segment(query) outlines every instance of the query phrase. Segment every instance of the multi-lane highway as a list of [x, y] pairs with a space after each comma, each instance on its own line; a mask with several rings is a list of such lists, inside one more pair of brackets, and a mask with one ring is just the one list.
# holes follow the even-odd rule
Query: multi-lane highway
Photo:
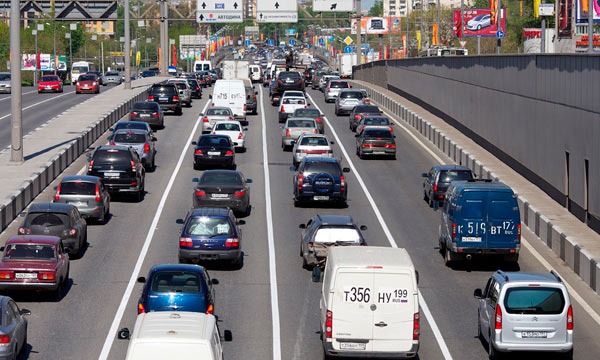
[[[259, 115], [249, 117], [246, 153], [236, 153], [237, 168], [251, 179], [251, 212], [243, 226], [243, 266], [239, 271], [218, 265], [208, 265], [211, 276], [218, 279], [215, 312], [219, 317], [219, 328], [233, 330], [233, 342], [225, 344], [225, 359], [321, 359], [322, 353], [319, 337], [319, 304], [320, 284], [311, 282], [310, 272], [303, 269], [299, 251], [299, 225], [315, 214], [350, 214], [357, 223], [367, 225], [366, 237], [369, 245], [407, 247], [420, 276], [422, 327], [419, 359], [485, 359], [487, 348], [477, 339], [475, 288], [484, 286], [488, 276], [503, 264], [497, 263], [475, 263], [453, 269], [446, 268], [436, 247], [440, 217], [422, 199], [420, 174], [444, 156], [416, 141], [410, 133], [396, 125], [397, 160], [360, 160], [354, 153], [354, 134], [349, 130], [347, 117], [335, 117], [332, 104], [325, 104], [321, 93], [309, 90], [310, 102], [327, 115], [326, 133], [335, 143], [334, 152], [351, 171], [347, 177], [349, 199], [347, 208], [319, 207], [294, 208], [292, 196], [291, 152], [282, 152], [277, 108], [270, 105], [267, 92], [259, 84]], [[199, 136], [197, 115], [205, 109], [211, 88], [205, 88], [203, 100], [198, 100], [180, 116], [166, 116], [165, 129], [158, 131], [157, 170], [146, 177], [146, 195], [141, 203], [114, 198], [111, 207], [112, 215], [106, 225], [91, 225], [88, 229], [89, 245], [82, 258], [71, 262], [71, 279], [64, 298], [57, 302], [42, 296], [27, 294], [13, 294], [20, 307], [30, 309], [27, 359], [124, 359], [128, 341], [117, 340], [115, 330], [122, 327], [133, 328], [137, 313], [137, 301], [143, 286], [134, 282], [138, 275], [145, 275], [154, 264], [176, 263], [180, 228], [176, 220], [184, 217], [192, 204], [193, 179], [202, 173], [193, 169], [191, 140]], [[600, 347], [594, 336], [600, 331], [596, 315], [575, 299], [575, 359], [597, 359]], [[520, 271], [548, 271], [537, 258], [542, 249], [532, 252], [526, 246], [519, 261]], [[561, 272], [577, 292], [587, 299], [588, 291], [565, 266], [548, 255], [547, 263]], [[82, 173], [88, 164], [82, 156], [64, 174]], [[0, 235], [2, 244], [18, 227], [18, 219]], [[51, 186], [35, 201], [49, 201], [54, 193]], [[63, 96], [61, 103], [83, 98], [74, 94]], [[47, 114], [47, 107], [23, 111], [26, 120], [28, 111]], [[524, 230], [524, 237], [532, 239], [534, 235]], [[10, 100], [0, 100], [3, 110]], [[96, 143], [106, 143], [106, 135]], [[24, 108], [37, 101], [24, 102]], [[60, 101], [49, 101], [49, 107]]]

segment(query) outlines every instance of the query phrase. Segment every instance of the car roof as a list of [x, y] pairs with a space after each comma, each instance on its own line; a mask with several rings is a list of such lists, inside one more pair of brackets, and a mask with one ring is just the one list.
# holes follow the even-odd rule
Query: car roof
[[12, 236], [6, 241], [6, 244], [15, 243], [32, 243], [39, 244], [56, 245], [61, 242], [60, 238], [55, 236], [41, 235], [18, 235]]
[[140, 314], [136, 322], [135, 328], [139, 331], [132, 340], [134, 341], [139, 340], [157, 342], [164, 342], [170, 338], [175, 342], [189, 342], [196, 343], [200, 341], [209, 341], [216, 325], [216, 320], [214, 316], [202, 313], [179, 311], [172, 312], [166, 311], [157, 311]]
[[203, 134], [199, 137], [202, 138], [208, 138], [212, 137], [217, 138], [225, 138], [230, 139], [228, 135], [220, 134]]
[[542, 282], [561, 283], [562, 281], [559, 277], [552, 272], [506, 272], [499, 270], [494, 275], [504, 282], [509, 283], [521, 283], [538, 282]]
[[379, 247], [373, 246], [345, 246], [330, 248], [328, 255], [328, 262], [330, 259], [339, 266], [367, 267], [372, 266], [380, 266], [384, 268], [402, 268], [404, 269], [408, 267], [413, 268], [414, 266], [410, 257], [406, 249], [402, 248]]
[[291, 116], [293, 117], [288, 117], [288, 120], [287, 118], [286, 123], [290, 120], [302, 120], [311, 121], [315, 122], [315, 119], [310, 117], [296, 116]]
[[149, 124], [145, 122], [139, 121], [120, 121], [116, 123], [115, 126], [119, 126], [120, 125], [122, 126], [128, 124], [128, 123], [138, 125], [144, 125], [148, 127], [149, 127]]
[[358, 92], [362, 93], [362, 90], [360, 89], [344, 89], [340, 92]]
[[315, 217], [320, 221], [322, 225], [355, 225], [351, 216], [343, 215], [323, 215], [317, 214]]
[[69, 214], [74, 206], [70, 204], [60, 203], [51, 203], [36, 203], [31, 205], [29, 209], [29, 213], [34, 212], [59, 213]]
[[61, 183], [70, 182], [85, 182], [96, 183], [100, 182], [100, 178], [95, 176], [81, 175], [69, 175], [71, 176], [66, 176], [61, 179]]
[[206, 269], [202, 266], [193, 264], [160, 264], [152, 267], [150, 271], [150, 276], [156, 272], [163, 271], [191, 271], [195, 272], [204, 273]]
[[459, 170], [470, 171], [472, 170], [468, 168], [463, 166], [457, 165], [447, 165], [444, 164], [440, 165], [436, 165], [433, 167], [439, 170]]
[[382, 111], [376, 106], [374, 105], [358, 105], [354, 107], [354, 112], [368, 111], [372, 111], [376, 110], [380, 112]]
[[509, 192], [513, 192], [511, 188], [505, 184], [501, 182], [484, 180], [475, 180], [471, 181], [453, 181], [452, 184], [459, 192], [468, 191], [494, 190]]
[[228, 216], [230, 211], [229, 208], [221, 207], [204, 207], [200, 208], [196, 208], [192, 209], [190, 213], [190, 217], [192, 216], [196, 217], [197, 216]]

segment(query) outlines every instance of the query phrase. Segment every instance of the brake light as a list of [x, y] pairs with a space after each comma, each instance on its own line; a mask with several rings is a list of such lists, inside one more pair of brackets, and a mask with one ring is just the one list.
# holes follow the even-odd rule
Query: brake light
[[201, 89], [198, 87], [196, 87], [196, 91], [199, 91]]
[[234, 193], [234, 197], [242, 197], [244, 196], [244, 192], [242, 191], [238, 191]]
[[154, 101], [155, 100], [153, 96], [149, 95], [147, 99], [149, 101]]
[[61, 185], [60, 183], [57, 189], [57, 191], [55, 195], [55, 201], [59, 201], [60, 195], [60, 191], [62, 183]]
[[282, 104], [280, 111], [283, 112], [285, 111], [284, 107]]
[[256, 95], [253, 95], [253, 100], [256, 100]]
[[137, 116], [140, 114], [138, 112], [132, 111], [131, 114], [131, 116]]
[[238, 140], [241, 140], [243, 138], [243, 134], [240, 132], [238, 136]]
[[573, 330], [574, 328], [574, 322], [572, 306], [570, 305], [568, 309], [567, 318], [567, 330]]
[[389, 148], [394, 149], [396, 148], [396, 145], [394, 144], [385, 144], [385, 148]]
[[229, 238], [227, 239], [226, 240], [225, 247], [230, 248], [238, 248], [239, 246], [239, 238]]
[[195, 151], [195, 155], [203, 155], [202, 151], [200, 149], [196, 149]]
[[101, 198], [98, 185], [96, 183], [95, 186], [95, 201], [100, 201], [101, 199]]
[[145, 313], [145, 309], [142, 303], [139, 303], [138, 306], [138, 314], [140, 314]]
[[229, 120], [233, 120], [233, 117], [231, 116], [228, 117]]
[[180, 100], [179, 96], [173, 96], [173, 101], [179, 101]]
[[364, 100], [366, 103], [370, 103], [370, 99], [366, 99]]
[[319, 118], [315, 118], [315, 121], [318, 122], [323, 122], [323, 119]]
[[209, 305], [207, 309], [206, 314], [210, 314], [210, 315], [214, 314], [214, 307], [211, 303], [211, 305]]
[[298, 189], [301, 189], [303, 184], [303, 176], [301, 173], [299, 176], [298, 174], [298, 179], [297, 181], [298, 185]]
[[328, 310], [327, 309], [326, 315], [325, 332], [326, 338], [331, 338], [332, 336], [332, 321], [333, 323], [332, 316], [332, 311]]
[[355, 115], [354, 118], [355, 120], [359, 120], [361, 117], [360, 115]]
[[452, 223], [452, 237], [453, 239], [456, 238], [456, 223]]
[[157, 112], [156, 112], [151, 115], [154, 117], [160, 117], [160, 114]]
[[91, 160], [89, 163], [88, 170], [88, 172], [91, 172], [92, 170], [93, 165], [94, 161], [95, 160]]
[[113, 146], [116, 144], [113, 142], [111, 142], [110, 145]]
[[12, 279], [14, 276], [14, 272], [10, 271], [3, 271], [1, 272], [0, 273], [0, 279]]
[[247, 111], [247, 106], [248, 105], [244, 104], [243, 109], [244, 112]]
[[3, 335], [0, 335], [0, 346], [6, 346], [11, 343], [10, 342], [11, 340], [10, 335], [5, 334], [1, 334]]
[[200, 190], [196, 190], [195, 195], [198, 197], [202, 196], [206, 196], [206, 193], [204, 191]]
[[438, 185], [436, 184], [434, 184], [433, 191], [436, 192], [438, 191]]
[[55, 278], [55, 274], [52, 272], [42, 272], [38, 273], [38, 279], [41, 280], [54, 280]]
[[150, 146], [147, 142], [144, 146], [144, 153], [148, 153], [150, 150]]
[[31, 234], [31, 230], [29, 229], [25, 229], [24, 227], [20, 227], [18, 230], [18, 234], [21, 235], [27, 235]]
[[226, 156], [233, 156], [233, 152], [230, 150], [228, 150], [225, 155]]
[[136, 169], [134, 161], [131, 161], [131, 165], [133, 173], [134, 172], [136, 172]]
[[420, 315], [418, 312], [414, 314], [413, 327], [413, 340], [419, 340], [420, 334]]
[[69, 231], [69, 235], [72, 236], [76, 235], [77, 234], [77, 230], [76, 229], [72, 229]]
[[341, 190], [344, 191], [345, 189], [345, 180], [343, 175], [341, 176], [340, 177]]
[[291, 136], [290, 131], [288, 128], [286, 131], [286, 136], [289, 137]]
[[366, 148], [371, 148], [374, 146], [371, 144], [367, 143], [363, 143], [361, 146], [361, 147]]
[[517, 224], [517, 239], [520, 240], [521, 240], [521, 224], [519, 224], [521, 223]]
[[204, 115], [203, 120], [204, 123], [208, 123], [209, 121], [208, 117], [206, 115], [205, 117]]
[[191, 238], [185, 237], [181, 237], [180, 240], [180, 244], [179, 242], [180, 247], [191, 247], [193, 246], [193, 242]]
[[496, 306], [495, 319], [495, 329], [498, 330], [502, 330], [502, 312], [500, 307], [498, 303]]

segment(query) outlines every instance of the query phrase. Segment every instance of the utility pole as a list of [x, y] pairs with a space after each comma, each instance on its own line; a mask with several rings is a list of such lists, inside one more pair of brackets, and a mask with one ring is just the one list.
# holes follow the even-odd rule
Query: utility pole
[[35, 62], [34, 77], [34, 81], [33, 86], [36, 87], [37, 87], [38, 79], [37, 81], [38, 69], [38, 65], [39, 61], [38, 56], [37, 35], [37, 29], [36, 29], [32, 31], [32, 32], [35, 37]]
[[[502, 7], [502, 0], [498, 0], [498, 8], [499, 14], [497, 24], [497, 28], [498, 30], [502, 29], [502, 14], [503, 16]], [[498, 37], [497, 42], [497, 54], [499, 55], [501, 52], [501, 38]]]
[[463, 41], [464, 35], [464, 0], [461, 0], [461, 4], [460, 19], [460, 41]]
[[103, 42], [102, 39], [100, 45], [101, 59], [102, 72], [104, 75], [105, 71], [104, 58], [103, 46]]
[[22, 117], [21, 71], [20, 16], [20, 0], [11, 0], [10, 25], [10, 35], [11, 69], [11, 132], [11, 162], [16, 163], [22, 163], [24, 160], [23, 154]]
[[129, 0], [124, 0], [124, 11], [125, 17], [124, 15], [125, 49], [124, 48], [125, 55], [125, 80], [124, 89], [131, 89], [131, 60], [130, 53], [131, 49], [130, 32], [130, 15]]
[[57, 58], [56, 49], [56, 22], [54, 19], [53, 24], [54, 29], [53, 36], [53, 53], [54, 71], [54, 75], [57, 75]]
[[592, 5], [594, 5], [590, 3], [588, 6], [588, 53], [594, 53], [593, 37], [594, 33], [593, 28], [594, 28], [593, 17], [593, 12], [594, 10]]
[[[71, 33], [66, 33], [64, 37], [69, 39], [69, 55], [71, 70], [73, 66], [72, 55], [72, 46], [71, 37]], [[73, 79], [71, 76], [71, 84], [74, 85]], [[69, 68], [67, 65], [67, 69]]]
[[168, 11], [167, 4], [166, 0], [160, 0], [160, 17], [161, 21], [160, 34], [160, 71], [162, 76], [168, 76], [168, 21], [167, 19], [168, 15]]
[[362, 32], [361, 19], [362, 15], [361, 4], [361, 0], [356, 0], [357, 12], [356, 22], [357, 26], [356, 35], [357, 51], [356, 49], [357, 62], [356, 60], [357, 65], [361, 65], [362, 63], [362, 59], [361, 38]]
[[406, 46], [405, 50], [406, 56], [407, 58], [409, 55], [408, 49], [409, 39], [409, 15], [410, 13], [409, 4], [408, 0], [407, 0], [406, 5]]
[[441, 25], [440, 20], [441, 22], [440, 13], [440, 0], [437, 0], [437, 6], [436, 4], [437, 12], [437, 27], [438, 27], [436, 35], [436, 44], [439, 44], [439, 36]]

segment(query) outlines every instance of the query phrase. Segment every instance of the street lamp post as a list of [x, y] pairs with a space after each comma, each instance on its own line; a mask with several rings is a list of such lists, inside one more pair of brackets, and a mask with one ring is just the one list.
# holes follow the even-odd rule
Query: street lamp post
[[[69, 59], [71, 68], [71, 70], [73, 66], [72, 55], [72, 48], [71, 33], [69, 32], [70, 33], [65, 33], [65, 38], [69, 39]], [[72, 76], [71, 79], [71, 85], [75, 84], [74, 83]], [[67, 69], [69, 68], [67, 65]]]
[[23, 151], [22, 116], [21, 70], [21, 55], [20, 18], [20, 0], [11, 0], [10, 19], [10, 35], [11, 67], [10, 66], [11, 77], [11, 157], [10, 161], [17, 164], [24, 162]]
[[125, 26], [124, 30], [125, 34], [125, 50], [124, 48], [125, 54], [125, 80], [124, 89], [131, 89], [131, 66], [130, 51], [131, 47], [130, 36], [130, 16], [129, 0], [124, 0], [124, 8], [125, 14], [124, 18]]
[[35, 61], [34, 78], [33, 83], [34, 87], [37, 87], [37, 83], [38, 65], [38, 56], [37, 37], [37, 29], [33, 30], [32, 29], [32, 33], [35, 37]]
[[54, 25], [53, 40], [53, 52], [54, 70], [54, 75], [57, 75], [57, 62], [56, 55], [57, 57], [56, 50], [56, 22], [54, 22], [53, 25]]

